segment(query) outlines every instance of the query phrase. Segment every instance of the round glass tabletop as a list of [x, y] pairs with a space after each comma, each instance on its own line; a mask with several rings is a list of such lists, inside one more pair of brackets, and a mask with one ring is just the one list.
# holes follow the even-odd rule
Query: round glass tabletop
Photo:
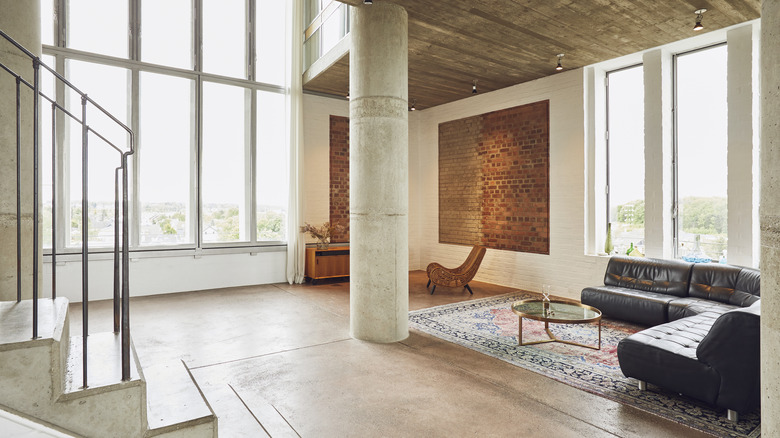
[[512, 311], [522, 317], [542, 321], [564, 323], [584, 323], [598, 320], [601, 316], [601, 311], [593, 307], [575, 302], [553, 301], [549, 301], [549, 307], [545, 310], [544, 301], [537, 299], [527, 299], [512, 303]]

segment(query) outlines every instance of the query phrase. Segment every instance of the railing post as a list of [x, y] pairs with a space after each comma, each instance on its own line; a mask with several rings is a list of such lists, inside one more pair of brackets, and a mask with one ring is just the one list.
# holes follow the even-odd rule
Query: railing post
[[39, 284], [39, 272], [38, 265], [40, 253], [39, 248], [39, 219], [40, 215], [39, 208], [39, 154], [40, 150], [39, 139], [39, 116], [40, 68], [40, 59], [34, 56], [33, 61], [33, 179], [33, 224], [32, 228], [33, 236], [33, 282], [32, 286], [33, 296], [33, 339], [38, 339], [38, 306]]
[[121, 338], [122, 368], [122, 380], [127, 381], [131, 379], [130, 370], [130, 334], [129, 311], [129, 232], [128, 199], [128, 172], [127, 157], [133, 153], [134, 138], [132, 132], [130, 132], [130, 152], [126, 153], [122, 155], [123, 179], [122, 208], [122, 224], [123, 228], [122, 235], [122, 330]]
[[115, 334], [120, 332], [120, 255], [119, 251], [120, 237], [119, 209], [120, 197], [119, 187], [120, 183], [120, 172], [122, 168], [121, 166], [115, 169], [115, 195], [114, 250], [114, 266], [113, 299], [113, 316], [114, 324], [113, 328]]
[[52, 172], [51, 176], [52, 184], [52, 203], [51, 212], [52, 230], [51, 234], [52, 242], [51, 258], [52, 268], [52, 300], [56, 299], [56, 231], [57, 227], [56, 216], [56, 201], [57, 175], [56, 170], [57, 166], [56, 141], [56, 104], [52, 102], [51, 129], [52, 143], [51, 145], [52, 149], [51, 154]]
[[20, 89], [21, 81], [21, 77], [17, 76], [16, 79], [16, 202], [17, 212], [16, 216], [17, 230], [17, 302], [20, 302], [22, 297], [22, 268], [21, 270], [22, 260], [21, 250], [22, 242], [21, 231], [22, 227], [21, 220], [21, 133], [21, 94]]
[[82, 356], [83, 388], [88, 388], [87, 370], [88, 344], [87, 346], [88, 330], [88, 247], [89, 234], [88, 187], [88, 136], [87, 113], [87, 96], [85, 93], [81, 98], [82, 104], [82, 213], [82, 311], [82, 337], [83, 345]]

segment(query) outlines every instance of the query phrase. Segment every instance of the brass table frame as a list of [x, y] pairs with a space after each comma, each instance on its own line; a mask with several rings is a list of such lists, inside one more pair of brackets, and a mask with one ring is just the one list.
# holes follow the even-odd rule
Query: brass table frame
[[[521, 346], [533, 345], [551, 342], [558, 342], [587, 348], [600, 350], [601, 344], [601, 311], [591, 306], [585, 305], [578, 302], [570, 301], [551, 300], [551, 304], [562, 304], [594, 311], [598, 315], [592, 318], [572, 319], [564, 319], [556, 318], [555, 315], [549, 316], [534, 314], [528, 314], [515, 309], [516, 305], [539, 302], [537, 303], [544, 303], [539, 299], [528, 299], [514, 302], [511, 307], [513, 312], [519, 316], [518, 344]], [[595, 321], [598, 325], [598, 342], [597, 346], [588, 345], [561, 339], [557, 337], [549, 330], [549, 323], [578, 324], [591, 323]], [[524, 318], [545, 322], [545, 329], [550, 339], [527, 342], [524, 343], [522, 339], [523, 319]]]

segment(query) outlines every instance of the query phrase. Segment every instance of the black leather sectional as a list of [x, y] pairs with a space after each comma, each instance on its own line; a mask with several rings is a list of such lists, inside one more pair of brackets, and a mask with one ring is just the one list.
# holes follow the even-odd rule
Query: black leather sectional
[[759, 363], [760, 327], [760, 274], [758, 270], [719, 264], [693, 264], [680, 261], [614, 256], [608, 263], [603, 286], [584, 288], [581, 294], [582, 303], [598, 308], [606, 316], [652, 326], [622, 340], [618, 346], [618, 356], [622, 372], [627, 377], [638, 378], [640, 389], [651, 383], [728, 410], [729, 419], [736, 421], [738, 412], [750, 412], [758, 405], [760, 396]]

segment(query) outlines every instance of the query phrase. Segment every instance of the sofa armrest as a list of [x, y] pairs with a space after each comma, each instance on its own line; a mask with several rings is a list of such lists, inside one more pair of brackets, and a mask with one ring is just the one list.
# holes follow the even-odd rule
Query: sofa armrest
[[729, 311], [720, 316], [700, 343], [696, 352], [698, 360], [711, 366], [721, 377], [721, 384], [717, 401], [718, 406], [741, 412], [749, 411], [758, 405], [760, 393], [760, 301], [750, 307]]

